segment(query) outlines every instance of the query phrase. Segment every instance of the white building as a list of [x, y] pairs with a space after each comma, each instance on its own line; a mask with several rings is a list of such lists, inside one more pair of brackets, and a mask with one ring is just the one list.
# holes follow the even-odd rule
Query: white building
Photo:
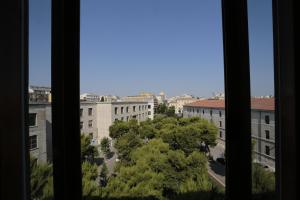
[[168, 104], [169, 108], [170, 107], [174, 106], [175, 110], [175, 114], [182, 114], [183, 108], [184, 105], [187, 104], [197, 101], [198, 101], [200, 100], [190, 95], [181, 95], [183, 96], [178, 96], [170, 98]]
[[[271, 170], [275, 170], [275, 111], [274, 98], [251, 98], [251, 131], [252, 139], [255, 143], [253, 151], [255, 156], [254, 161], [260, 163], [265, 166], [269, 167]], [[203, 118], [215, 124], [219, 129], [218, 141], [223, 147], [225, 144], [226, 131], [225, 124], [225, 100], [220, 100], [213, 99], [215, 100], [203, 100], [188, 104], [184, 106], [183, 117], [191, 117], [195, 116]], [[223, 149], [224, 154], [225, 149]]]
[[148, 111], [148, 118], [150, 119], [154, 119], [154, 114], [156, 107], [157, 109], [158, 103], [158, 102], [154, 94], [148, 93], [146, 92], [142, 92], [138, 95], [132, 96], [127, 96], [122, 98], [122, 100], [132, 102], [130, 101], [137, 102], [147, 102], [148, 106], [147, 105]]
[[167, 103], [167, 101], [165, 93], [163, 91], [159, 93], [160, 94], [156, 96], [156, 98], [159, 106], [160, 103], [161, 104]]
[[80, 95], [80, 100], [83, 101], [91, 101], [96, 102], [100, 101], [100, 96], [96, 94], [86, 93], [84, 93]]
[[93, 141], [98, 145], [103, 137], [109, 137], [109, 128], [115, 121], [119, 120], [124, 121], [128, 121], [135, 118], [139, 122], [144, 121], [148, 119], [148, 102], [118, 101], [120, 102], [95, 102], [85, 103], [81, 102], [81, 107], [80, 114], [81, 112], [80, 125], [82, 134], [87, 134], [93, 136]]

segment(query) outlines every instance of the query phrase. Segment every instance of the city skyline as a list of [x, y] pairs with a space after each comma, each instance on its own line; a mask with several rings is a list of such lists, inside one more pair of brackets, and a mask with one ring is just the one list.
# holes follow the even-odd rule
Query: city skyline
[[[224, 92], [223, 51], [221, 13], [221, 1], [215, 1], [145, 1], [99, 1], [89, 0], [81, 3], [81, 93], [109, 94], [122, 96], [135, 95], [142, 91], [148, 91], [157, 94], [162, 90], [169, 96], [175, 96], [187, 93], [197, 96], [209, 97], [214, 92]], [[252, 96], [273, 95], [273, 64], [271, 6], [271, 1], [249, 1], [249, 34]], [[30, 7], [29, 57], [30, 69], [30, 84], [37, 85], [50, 86], [50, 38], [50, 10], [51, 4], [49, 0], [45, 1], [30, 0]]]

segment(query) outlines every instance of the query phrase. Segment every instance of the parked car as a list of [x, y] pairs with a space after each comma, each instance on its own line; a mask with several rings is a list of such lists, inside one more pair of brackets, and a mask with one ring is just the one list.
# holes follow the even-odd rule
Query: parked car
[[220, 157], [216, 159], [216, 161], [223, 165], [225, 165], [225, 158], [222, 158]]

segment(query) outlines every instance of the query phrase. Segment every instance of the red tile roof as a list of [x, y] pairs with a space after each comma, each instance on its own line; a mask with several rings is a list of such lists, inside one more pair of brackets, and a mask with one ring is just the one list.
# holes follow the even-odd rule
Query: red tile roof
[[[267, 110], [274, 111], [275, 109], [275, 105], [274, 98], [252, 98], [251, 101], [251, 109], [258, 110]], [[225, 101], [223, 100], [200, 100], [198, 101], [184, 105], [184, 106], [193, 107], [214, 108], [219, 108], [224, 109], [225, 107]]]

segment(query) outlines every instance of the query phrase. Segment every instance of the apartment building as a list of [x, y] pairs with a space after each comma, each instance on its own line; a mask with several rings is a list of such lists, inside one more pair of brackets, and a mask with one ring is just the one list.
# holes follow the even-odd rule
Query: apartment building
[[154, 115], [155, 109], [156, 109], [158, 105], [158, 101], [154, 94], [149, 93], [145, 92], [142, 92], [138, 95], [132, 96], [128, 96], [121, 98], [125, 101], [140, 102], [147, 102], [148, 104], [147, 109], [148, 107], [148, 118], [150, 119], [154, 119]]
[[92, 137], [92, 142], [95, 144], [98, 138], [97, 118], [97, 103], [95, 102], [89, 102], [81, 101], [80, 106], [80, 130], [82, 134], [84, 134], [88, 135]]
[[109, 137], [109, 128], [115, 121], [119, 120], [124, 121], [128, 121], [135, 118], [139, 122], [144, 121], [148, 119], [148, 102], [119, 101], [114, 102], [81, 102], [80, 115], [80, 125], [82, 134], [86, 134], [92, 136], [94, 144], [100, 144], [101, 139], [104, 137]]
[[29, 90], [28, 88], [29, 94], [29, 101], [32, 102], [38, 102], [38, 103], [42, 102], [47, 103], [47, 102], [51, 102], [51, 89], [50, 87], [34, 86], [29, 86]]
[[138, 102], [123, 101], [119, 102], [103, 102], [97, 103], [97, 119], [99, 143], [103, 137], [109, 137], [109, 128], [114, 122], [118, 120], [123, 121], [128, 121], [132, 119], [136, 119], [139, 122], [144, 121], [148, 119], [148, 103], [146, 102]]
[[84, 94], [80, 94], [80, 101], [91, 101], [96, 102], [100, 101], [100, 96], [96, 94], [88, 93], [82, 93]]
[[184, 105], [197, 101], [198, 101], [200, 100], [190, 95], [181, 95], [183, 96], [178, 96], [170, 98], [169, 103], [168, 101], [168, 106], [171, 107], [173, 106], [175, 109], [175, 114], [182, 114], [183, 108]]
[[47, 103], [43, 103], [31, 102], [29, 105], [29, 140], [28, 144], [29, 146], [29, 150], [32, 157], [37, 159], [37, 162], [43, 162], [52, 161], [52, 129], [51, 108], [51, 104]]
[[[254, 142], [254, 161], [260, 163], [265, 166], [269, 167], [271, 170], [275, 170], [275, 111], [274, 98], [251, 98], [251, 131], [252, 139]], [[219, 128], [218, 143], [225, 145], [226, 130], [225, 123], [225, 104], [224, 100], [201, 100], [183, 106], [183, 117], [193, 117], [195, 116], [206, 119], [212, 123], [213, 123]]]

